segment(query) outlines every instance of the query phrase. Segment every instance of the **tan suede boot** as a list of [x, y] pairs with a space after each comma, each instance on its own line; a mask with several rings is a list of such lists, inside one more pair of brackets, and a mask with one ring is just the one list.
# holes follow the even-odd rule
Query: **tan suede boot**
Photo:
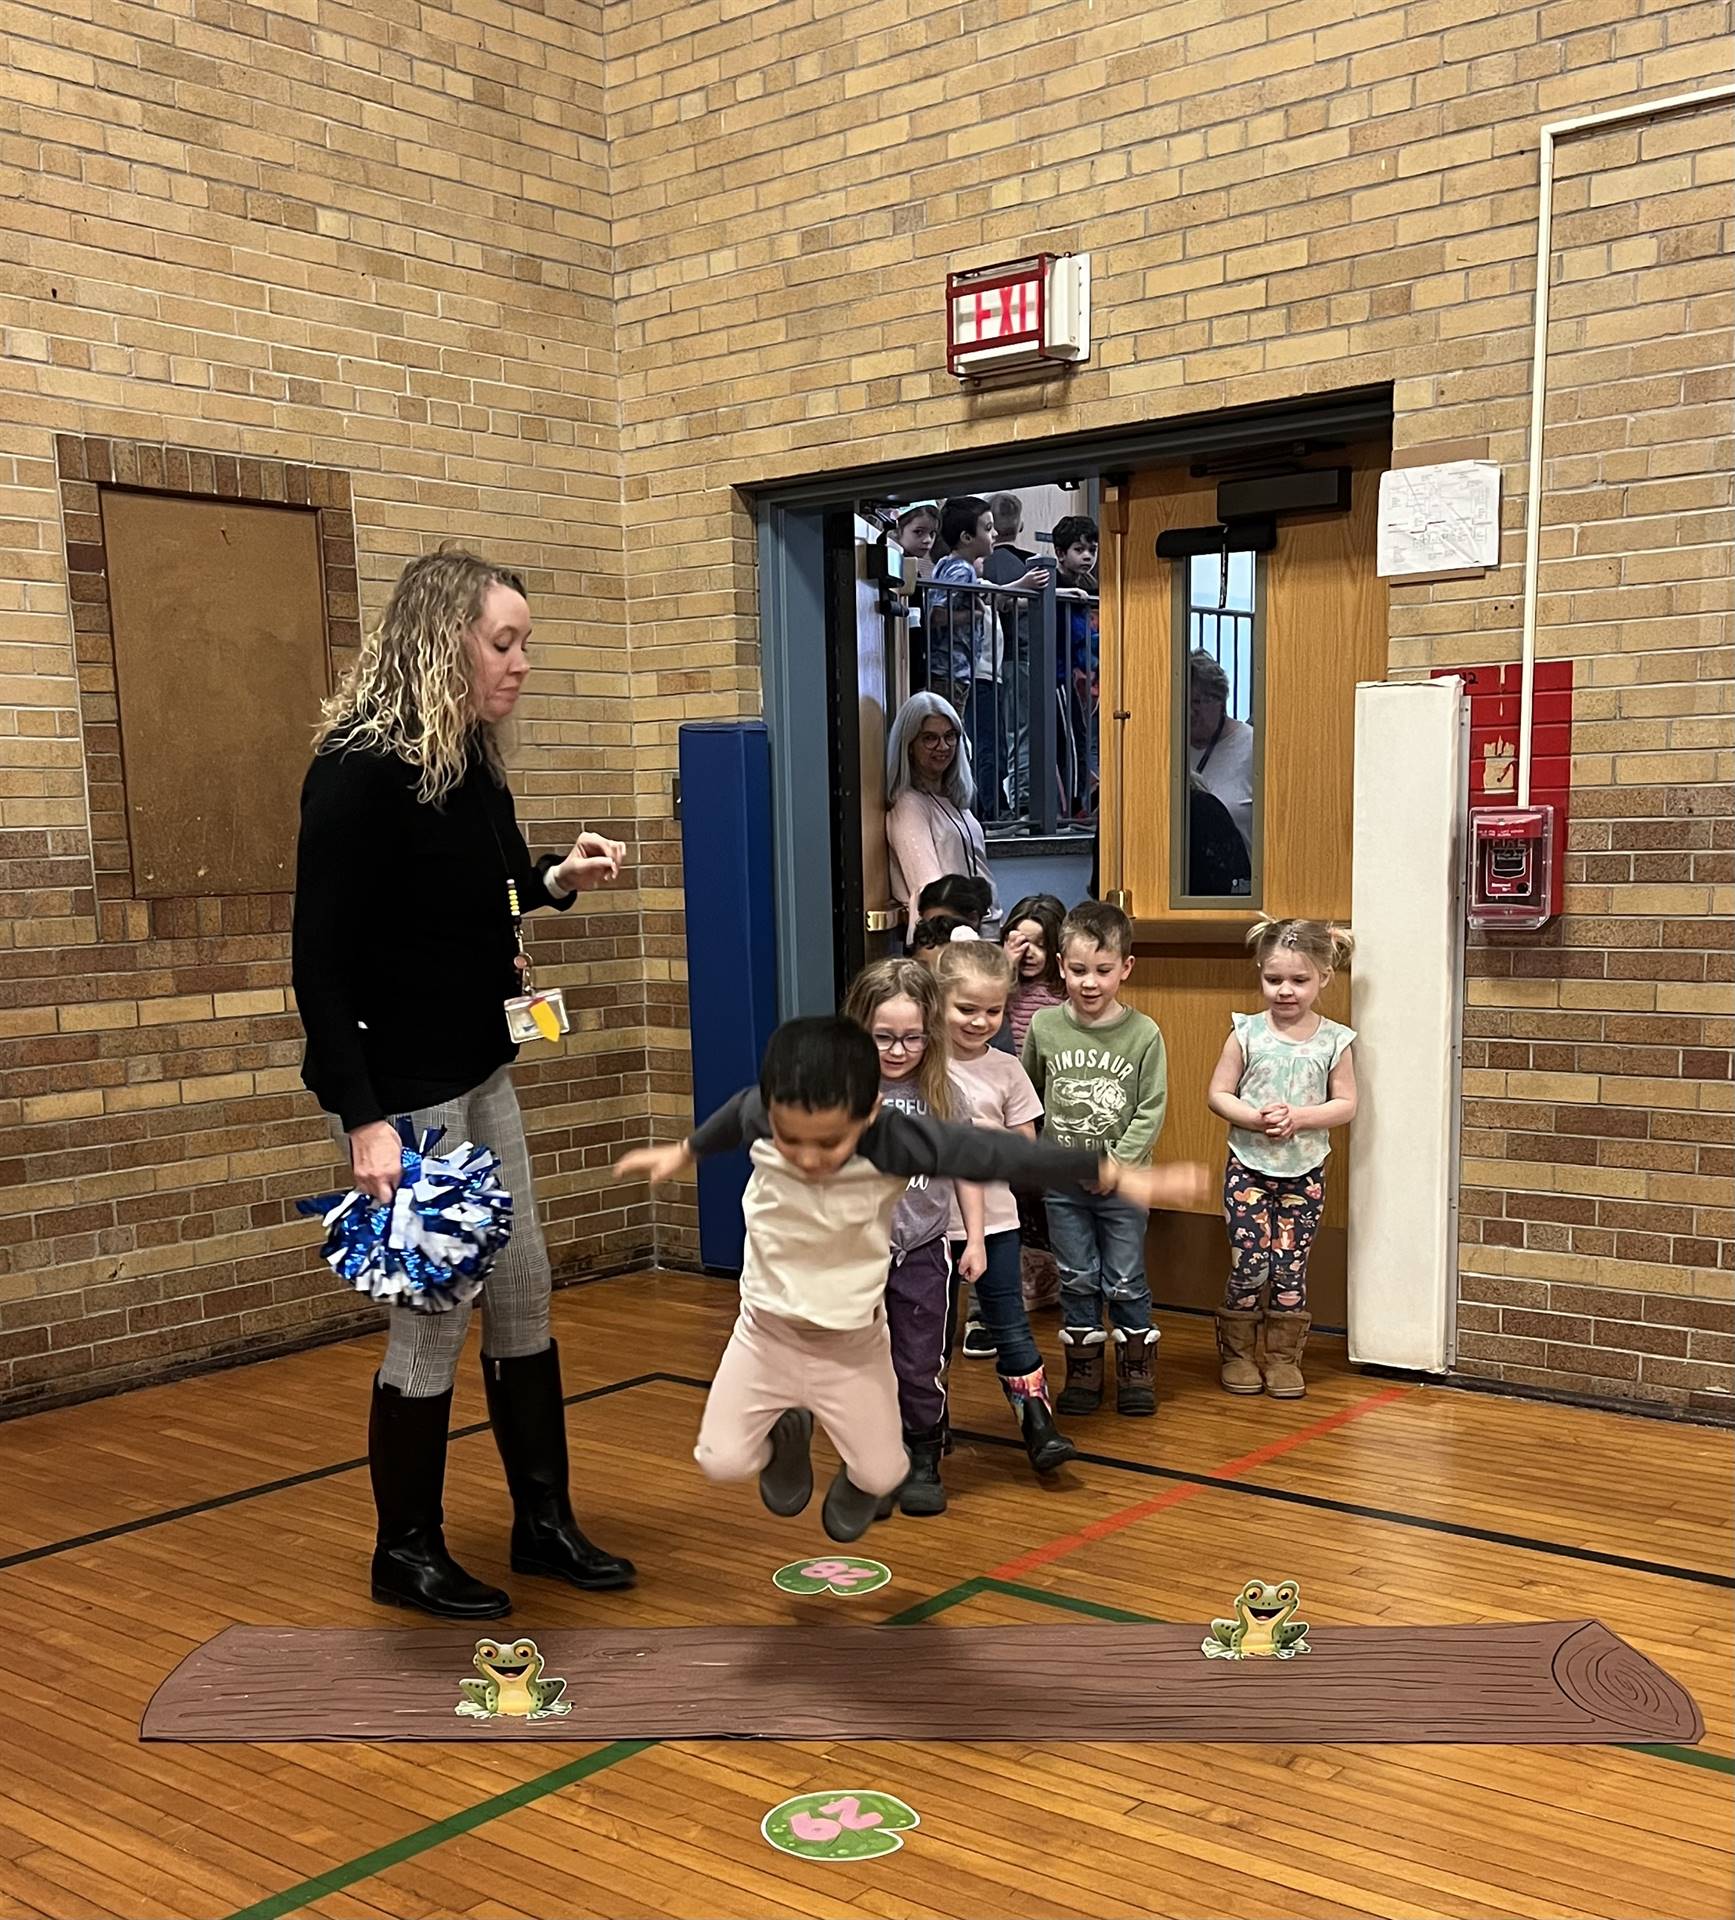
[[1299, 1364], [1311, 1322], [1311, 1315], [1304, 1310], [1269, 1309], [1265, 1315], [1264, 1382], [1267, 1393], [1276, 1398], [1297, 1398], [1306, 1396], [1306, 1383]]
[[1220, 1361], [1220, 1384], [1228, 1393], [1246, 1395], [1262, 1393], [1265, 1385], [1256, 1357], [1257, 1336], [1262, 1316], [1257, 1308], [1242, 1310], [1219, 1308], [1216, 1313], [1216, 1334]]

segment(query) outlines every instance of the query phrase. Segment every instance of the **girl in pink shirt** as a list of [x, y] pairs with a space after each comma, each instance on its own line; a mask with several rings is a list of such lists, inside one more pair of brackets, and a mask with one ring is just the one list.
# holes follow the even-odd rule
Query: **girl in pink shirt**
[[[1018, 1209], [1009, 1186], [996, 1182], [983, 1188], [983, 1230], [980, 1236], [968, 1232], [962, 1213], [954, 1213], [951, 1230], [954, 1243], [963, 1245], [959, 1271], [974, 1283], [977, 1305], [995, 1349], [996, 1367], [1034, 1469], [1047, 1474], [1076, 1456], [1076, 1447], [1055, 1427], [1042, 1359], [1022, 1301]], [[979, 941], [949, 945], [941, 954], [938, 969], [952, 1054], [952, 1083], [961, 1113], [978, 1125], [1016, 1131], [1033, 1140], [1043, 1106], [1019, 1059], [990, 1045], [1001, 1026], [1014, 982], [1012, 964], [1001, 948]]]

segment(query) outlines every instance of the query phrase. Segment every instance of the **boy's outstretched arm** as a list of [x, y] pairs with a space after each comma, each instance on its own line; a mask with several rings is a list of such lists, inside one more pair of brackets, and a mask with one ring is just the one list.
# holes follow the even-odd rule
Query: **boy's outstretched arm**
[[1200, 1165], [1134, 1169], [1087, 1151], [1062, 1148], [999, 1129], [952, 1124], [894, 1110], [884, 1112], [862, 1141], [861, 1152], [883, 1172], [906, 1175], [925, 1173], [977, 1181], [998, 1181], [1040, 1192], [1059, 1188], [1117, 1192], [1143, 1206], [1194, 1208], [1209, 1195], [1209, 1171]]
[[631, 1150], [614, 1163], [613, 1173], [617, 1180], [644, 1178], [654, 1185], [677, 1177], [701, 1158], [738, 1149], [767, 1133], [759, 1090], [750, 1087], [736, 1094], [683, 1141]]

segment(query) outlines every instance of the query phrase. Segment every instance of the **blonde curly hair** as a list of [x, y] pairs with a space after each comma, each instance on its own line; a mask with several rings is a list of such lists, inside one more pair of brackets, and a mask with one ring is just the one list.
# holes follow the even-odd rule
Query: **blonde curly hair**
[[523, 596], [526, 588], [520, 575], [467, 551], [446, 551], [421, 556], [405, 564], [378, 624], [367, 635], [357, 660], [336, 692], [324, 702], [314, 750], [323, 753], [336, 739], [342, 748], [358, 746], [397, 756], [420, 771], [417, 798], [424, 804], [437, 805], [461, 784], [474, 746], [478, 744], [496, 777], [501, 777], [501, 758], [493, 726], [477, 717], [471, 703], [470, 664], [465, 644], [465, 632], [479, 617], [490, 588], [498, 583]]

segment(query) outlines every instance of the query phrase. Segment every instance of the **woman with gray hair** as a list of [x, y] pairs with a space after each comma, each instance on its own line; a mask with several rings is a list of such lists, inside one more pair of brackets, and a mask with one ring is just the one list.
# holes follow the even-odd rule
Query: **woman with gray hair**
[[1254, 730], [1249, 724], [1229, 715], [1230, 682], [1221, 664], [1206, 648], [1195, 648], [1189, 656], [1188, 769], [1226, 808], [1243, 844], [1250, 850], [1253, 832]]
[[886, 779], [890, 885], [894, 897], [905, 904], [908, 915], [906, 937], [913, 932], [918, 915], [917, 904], [924, 887], [945, 875], [958, 874], [986, 880], [991, 892], [988, 920], [997, 920], [1000, 910], [981, 825], [973, 812], [975, 789], [967, 743], [957, 711], [938, 694], [923, 692], [911, 696], [898, 711], [888, 738]]
[[[529, 672], [530, 615], [521, 579], [467, 552], [428, 554], [407, 564], [341, 689], [327, 702], [302, 796], [291, 977], [307, 1040], [303, 1076], [347, 1150], [356, 1188], [389, 1201], [404, 1177], [396, 1118], [492, 1149], [513, 1202], [513, 1234], [482, 1294], [485, 1401], [512, 1497], [511, 1567], [595, 1590], [632, 1584], [633, 1564], [593, 1545], [578, 1528], [569, 1499], [567, 1443], [558, 1354], [549, 1333], [550, 1264], [534, 1206], [528, 1148], [509, 1068], [518, 1051], [506, 1005], [529, 992], [519, 919], [536, 907], [569, 908], [577, 892], [616, 880], [626, 849], [598, 834], [580, 833], [567, 853], [531, 858], [517, 823], [498, 738]], [[428, 1314], [394, 1305], [370, 1411], [368, 1454], [379, 1528], [371, 1567], [374, 1599], [456, 1619], [494, 1618], [510, 1611], [509, 1595], [470, 1576], [445, 1549], [442, 1502], [450, 1406], [470, 1308]]]

